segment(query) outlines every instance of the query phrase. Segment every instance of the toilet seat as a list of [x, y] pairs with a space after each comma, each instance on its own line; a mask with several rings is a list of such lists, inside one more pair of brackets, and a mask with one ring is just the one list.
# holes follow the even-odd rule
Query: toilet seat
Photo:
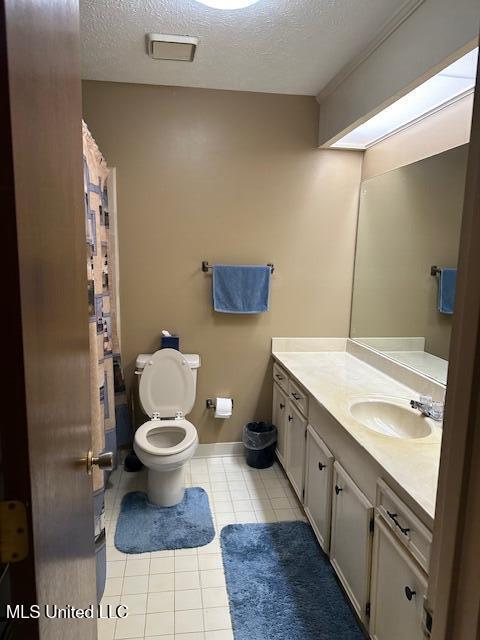
[[[147, 422], [140, 426], [136, 432], [135, 437], [135, 444], [145, 452], [157, 456], [167, 457], [181, 453], [197, 443], [198, 438], [196, 429], [194, 425], [183, 418], [177, 418], [172, 420], [166, 420], [154, 419]], [[154, 443], [157, 438], [158, 444]]]

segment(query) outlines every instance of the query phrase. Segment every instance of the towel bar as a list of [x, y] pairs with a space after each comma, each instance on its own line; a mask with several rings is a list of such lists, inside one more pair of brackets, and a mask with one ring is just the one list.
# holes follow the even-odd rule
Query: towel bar
[[[207, 272], [214, 267], [211, 265], [207, 262], [209, 261], [202, 261], [202, 270], [203, 272]], [[268, 263], [267, 266], [270, 267], [272, 275], [274, 272], [274, 264], [270, 263]]]

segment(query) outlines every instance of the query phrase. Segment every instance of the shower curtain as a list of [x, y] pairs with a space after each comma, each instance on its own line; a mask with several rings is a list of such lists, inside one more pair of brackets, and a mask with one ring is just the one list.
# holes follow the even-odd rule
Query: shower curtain
[[[83, 128], [84, 193], [85, 205], [89, 323], [92, 448], [94, 454], [104, 451], [113, 451], [116, 456], [118, 447], [130, 442], [132, 437], [121, 361], [117, 328], [115, 278], [116, 261], [113, 231], [110, 225], [106, 182], [109, 168], [86, 124], [82, 122]], [[105, 535], [103, 523], [105, 473], [94, 466], [93, 477], [97, 563], [97, 591], [99, 600], [103, 592], [105, 580]]]

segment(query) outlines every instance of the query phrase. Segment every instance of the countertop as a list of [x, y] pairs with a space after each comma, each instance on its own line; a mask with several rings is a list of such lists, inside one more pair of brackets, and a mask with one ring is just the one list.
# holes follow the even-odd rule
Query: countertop
[[365, 396], [375, 394], [408, 400], [418, 398], [418, 393], [381, 372], [345, 351], [311, 352], [284, 352], [274, 351], [272, 355], [333, 417], [402, 488], [411, 497], [424, 513], [431, 526], [434, 518], [440, 456], [440, 439], [441, 430], [437, 428], [436, 435], [424, 439], [412, 440], [388, 437], [374, 432], [362, 426], [349, 414], [349, 406], [354, 396]]

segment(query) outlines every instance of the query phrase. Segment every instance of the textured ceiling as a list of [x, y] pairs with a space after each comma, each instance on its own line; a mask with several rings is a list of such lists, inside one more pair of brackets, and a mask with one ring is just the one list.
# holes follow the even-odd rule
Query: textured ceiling
[[[255, 6], [233, 11], [223, 11], [209, 8], [193, 0], [81, 0], [82, 70], [85, 79], [295, 94], [316, 95], [342, 68], [364, 50], [382, 27], [403, 4], [403, 0], [260, 0]], [[199, 36], [200, 42], [194, 63], [151, 60], [146, 54], [145, 35], [150, 32]]]

